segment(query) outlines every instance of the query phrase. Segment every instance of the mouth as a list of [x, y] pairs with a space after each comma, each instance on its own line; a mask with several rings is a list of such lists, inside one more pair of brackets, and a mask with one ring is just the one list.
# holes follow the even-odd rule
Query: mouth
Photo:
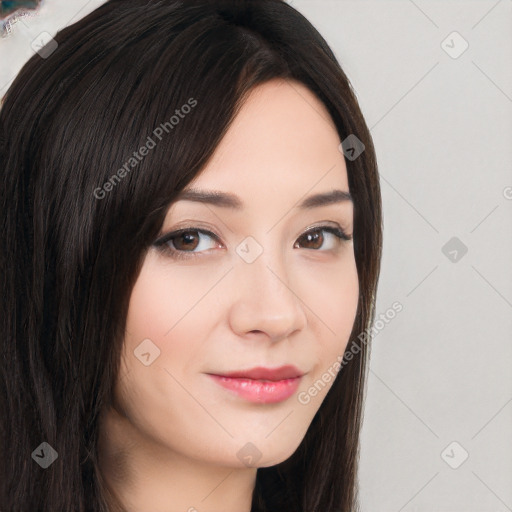
[[282, 402], [290, 397], [296, 392], [304, 373], [293, 366], [283, 366], [283, 367], [272, 369], [260, 367], [251, 369], [221, 374], [208, 374], [217, 384], [234, 394], [248, 401], [252, 402], [265, 404]]

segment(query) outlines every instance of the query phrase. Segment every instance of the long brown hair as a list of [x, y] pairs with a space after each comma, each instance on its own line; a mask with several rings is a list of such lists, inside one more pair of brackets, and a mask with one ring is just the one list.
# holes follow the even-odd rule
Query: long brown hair
[[[354, 246], [360, 289], [358, 309], [348, 349], [373, 323], [382, 244], [381, 196], [374, 146], [351, 85], [327, 43], [302, 15], [282, 0], [110, 0], [76, 23], [58, 32], [45, 54], [35, 55], [25, 64], [7, 92], [0, 116], [0, 291], [0, 386], [0, 448], [2, 455], [0, 482], [0, 511], [112, 511], [97, 463], [98, 416], [109, 405], [118, 370], [129, 297], [145, 254], [160, 229], [169, 203], [205, 166], [252, 88], [276, 77], [302, 82], [326, 105], [342, 140], [353, 134], [366, 146], [359, 158], [346, 160], [350, 192], [354, 199]], [[284, 463], [258, 470], [252, 512], [352, 512], [357, 509], [357, 476], [359, 441], [368, 358], [367, 342], [342, 368], [297, 451]], [[159, 126], [163, 141], [123, 174], [119, 169]], [[57, 461], [44, 470], [30, 458], [33, 451], [45, 441], [58, 453]], [[194, 112], [169, 123], [177, 108], [194, 103]]]

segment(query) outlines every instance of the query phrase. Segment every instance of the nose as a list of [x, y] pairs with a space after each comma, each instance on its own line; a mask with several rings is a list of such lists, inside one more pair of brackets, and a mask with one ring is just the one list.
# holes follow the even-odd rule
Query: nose
[[229, 315], [231, 329], [238, 335], [242, 337], [253, 336], [265, 336], [273, 342], [285, 339], [297, 331], [303, 330], [307, 324], [307, 320], [302, 299], [291, 283], [289, 274], [283, 264], [277, 264], [277, 258], [271, 258], [269, 254], [264, 252], [257, 260], [249, 264], [243, 261], [238, 261], [233, 272], [235, 283], [235, 289]]

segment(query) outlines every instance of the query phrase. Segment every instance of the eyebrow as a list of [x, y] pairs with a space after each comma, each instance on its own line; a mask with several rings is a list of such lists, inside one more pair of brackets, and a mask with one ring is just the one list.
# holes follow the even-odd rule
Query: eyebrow
[[[191, 201], [208, 204], [215, 206], [238, 210], [242, 210], [244, 206], [239, 197], [233, 194], [219, 191], [211, 191], [195, 189], [186, 189], [179, 194], [175, 200], [176, 201], [186, 200]], [[308, 210], [314, 208], [333, 204], [337, 204], [349, 201], [353, 203], [353, 199], [350, 192], [336, 189], [335, 190], [319, 193], [309, 196], [303, 200], [295, 207], [302, 210]]]

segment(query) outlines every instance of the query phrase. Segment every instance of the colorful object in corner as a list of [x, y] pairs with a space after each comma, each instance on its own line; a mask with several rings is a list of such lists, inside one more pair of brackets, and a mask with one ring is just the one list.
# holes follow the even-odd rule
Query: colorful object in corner
[[6, 1], [2, 0], [0, 3], [0, 20], [8, 16], [17, 10], [22, 9], [32, 9], [37, 8], [41, 0], [20, 0]]

